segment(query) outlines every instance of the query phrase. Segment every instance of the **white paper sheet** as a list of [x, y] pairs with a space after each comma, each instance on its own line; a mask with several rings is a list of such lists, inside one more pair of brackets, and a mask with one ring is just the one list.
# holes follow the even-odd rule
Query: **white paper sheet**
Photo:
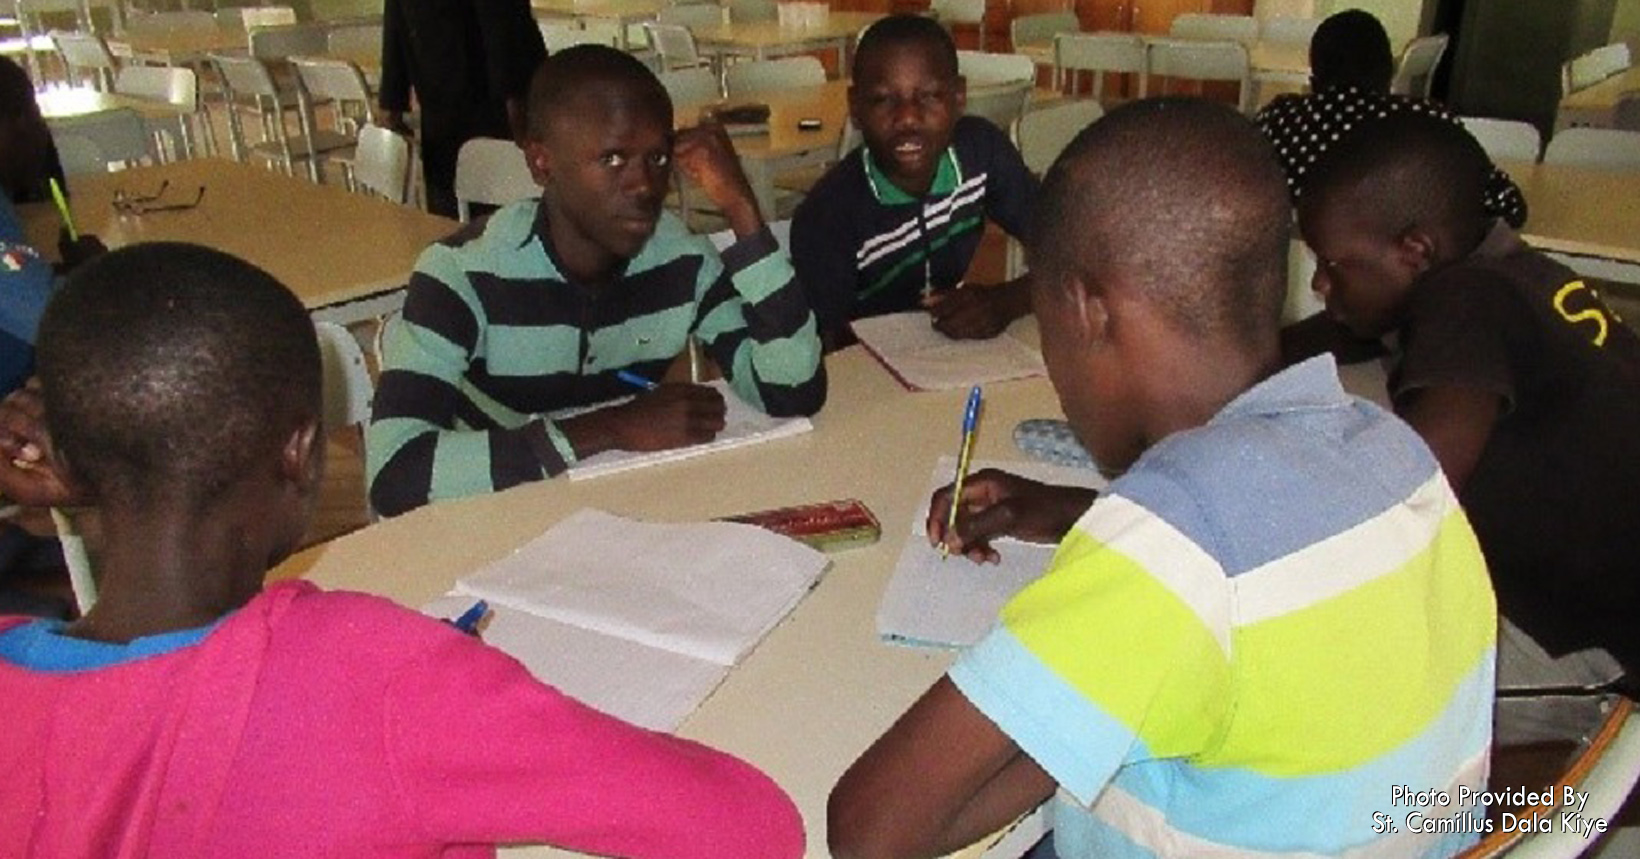
[[953, 340], [934, 330], [926, 312], [914, 311], [855, 320], [850, 326], [861, 343], [903, 383], [914, 390], [938, 390], [959, 389], [988, 382], [1043, 375], [1046, 369], [1038, 352], [1006, 334], [986, 340]]
[[727, 666], [733, 665], [808, 592], [830, 561], [823, 553], [755, 526], [720, 522], [673, 524], [638, 523], [595, 510], [581, 510], [498, 562], [457, 582], [456, 592], [616, 637]]
[[[937, 549], [928, 543], [926, 527], [928, 505], [925, 501], [913, 518], [903, 549], [876, 615], [878, 632], [886, 640], [910, 645], [956, 648], [976, 644], [993, 625], [1001, 608], [1017, 592], [1044, 572], [1057, 547], [1004, 539], [993, 543], [1001, 557], [1000, 564], [981, 564], [957, 555], [942, 560]], [[1033, 462], [986, 462], [973, 462], [970, 474], [986, 468], [999, 468], [1040, 482], [1098, 488], [1107, 483], [1094, 471]], [[956, 458], [946, 455], [934, 467], [924, 499], [954, 479]]]
[[805, 417], [777, 418], [763, 414], [741, 400], [723, 380], [715, 380], [705, 384], [718, 390], [723, 395], [726, 406], [725, 427], [713, 440], [692, 446], [654, 452], [622, 451], [607, 451], [581, 460], [570, 467], [567, 473], [571, 480], [587, 479], [662, 463], [679, 461], [714, 452], [765, 442], [812, 431], [812, 423]]
[[[483, 640], [517, 659], [538, 679], [591, 706], [642, 727], [671, 733], [710, 695], [727, 674], [727, 667], [503, 607], [494, 607], [481, 628]], [[447, 595], [423, 607], [423, 613], [442, 618], [456, 617], [474, 602], [471, 596]]]

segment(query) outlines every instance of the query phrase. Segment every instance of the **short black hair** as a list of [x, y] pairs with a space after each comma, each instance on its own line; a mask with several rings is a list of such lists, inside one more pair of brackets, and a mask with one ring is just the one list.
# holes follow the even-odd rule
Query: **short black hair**
[[143, 505], [167, 499], [204, 511], [246, 472], [274, 459], [291, 432], [319, 415], [321, 370], [313, 323], [297, 298], [268, 273], [227, 253], [184, 243], [145, 243], [113, 251], [78, 268], [50, 302], [40, 324], [38, 358], [47, 421], [54, 443], [74, 475], [102, 504]]
[[1113, 273], [1120, 273], [1183, 330], [1199, 336], [1226, 333], [1248, 344], [1277, 330], [1286, 291], [1286, 262], [1291, 215], [1283, 174], [1267, 140], [1252, 122], [1229, 106], [1196, 98], [1168, 97], [1129, 102], [1081, 131], [1048, 171], [1037, 200], [1028, 234], [1030, 264], [1039, 279], [1065, 282], [1072, 273], [1092, 290]]
[[9, 57], [0, 56], [0, 119], [14, 119], [19, 117], [37, 115], [38, 109], [33, 86], [26, 71]]
[[1347, 204], [1379, 239], [1395, 238], [1416, 226], [1443, 237], [1456, 250], [1465, 255], [1482, 241], [1489, 226], [1483, 195], [1493, 168], [1483, 148], [1463, 126], [1422, 111], [1399, 111], [1372, 123], [1361, 124], [1319, 160], [1299, 204], [1302, 217], [1332, 206]]
[[530, 83], [527, 111], [527, 133], [532, 139], [541, 140], [553, 121], [560, 116], [576, 115], [577, 95], [599, 85], [619, 86], [665, 119], [668, 130], [672, 125], [673, 107], [667, 92], [653, 72], [630, 54], [606, 45], [582, 44], [573, 46], [550, 56], [538, 67]]
[[1355, 9], [1337, 13], [1322, 21], [1313, 34], [1309, 50], [1312, 81], [1316, 90], [1353, 86], [1371, 92], [1388, 93], [1393, 74], [1394, 60], [1387, 32], [1377, 18], [1366, 11]]
[[858, 81], [867, 60], [879, 52], [914, 44], [929, 51], [936, 61], [936, 72], [953, 79], [959, 74], [957, 49], [949, 32], [934, 19], [912, 14], [894, 14], [881, 19], [869, 26], [860, 38], [853, 59], [851, 76]]

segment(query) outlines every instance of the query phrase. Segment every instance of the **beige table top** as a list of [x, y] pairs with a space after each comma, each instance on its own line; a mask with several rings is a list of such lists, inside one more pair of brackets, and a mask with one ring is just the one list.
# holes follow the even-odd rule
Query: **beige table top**
[[[335, 308], [345, 303], [401, 288], [422, 249], [455, 229], [455, 222], [411, 208], [246, 164], [219, 159], [195, 159], [104, 174], [82, 174], [68, 177], [72, 211], [80, 231], [97, 235], [111, 248], [143, 241], [189, 241], [224, 250], [259, 265], [290, 287], [309, 309]], [[154, 212], [138, 216], [117, 214], [111, 204], [116, 189], [139, 195], [155, 194], [163, 181], [170, 183], [164, 201], [191, 201], [197, 188], [207, 189], [199, 207], [190, 210]], [[19, 206], [26, 232], [37, 248], [55, 250], [59, 222], [51, 204], [39, 203]]]
[[1528, 220], [1522, 232], [1528, 242], [1541, 249], [1594, 256], [1640, 265], [1640, 174], [1630, 171], [1605, 171], [1560, 165], [1507, 163], [1499, 164], [1520, 187], [1528, 203]]
[[1633, 67], [1597, 83], [1567, 95], [1560, 103], [1561, 110], [1601, 111], [1609, 111], [1614, 108], [1621, 96], [1630, 92], [1640, 91], [1640, 66]]
[[107, 93], [84, 87], [69, 88], [52, 88], [36, 94], [36, 101], [44, 118], [49, 122], [56, 119], [66, 119], [126, 108], [132, 109], [144, 117], [167, 118], [192, 114], [191, 110], [162, 101], [114, 93]]
[[[304, 575], [324, 586], [370, 591], [414, 608], [445, 592], [456, 579], [536, 536], [568, 514], [586, 507], [657, 521], [695, 520], [766, 508], [849, 497], [862, 499], [881, 520], [884, 536], [875, 546], [839, 553], [821, 582], [684, 724], [679, 733], [741, 756], [765, 770], [794, 797], [807, 825], [810, 856], [825, 856], [825, 800], [840, 773], [949, 665], [950, 653], [885, 645], [875, 633], [875, 612], [938, 456], [953, 454], [966, 392], [908, 393], [858, 346], [828, 358], [830, 396], [811, 433], [759, 446], [584, 482], [557, 480], [521, 486], [503, 493], [433, 505], [309, 550], [276, 569], [275, 577]], [[1045, 378], [987, 385], [976, 458], [1022, 460], [1011, 441], [1012, 427], [1024, 418], [1058, 416], [1058, 405]], [[1029, 320], [1017, 326], [1034, 335]]]
[[140, 57], [169, 64], [185, 64], [199, 61], [212, 52], [249, 49], [246, 32], [231, 27], [209, 31], [138, 32], [107, 40], [115, 55]]
[[691, 31], [702, 50], [758, 53], [786, 52], [849, 42], [865, 27], [886, 16], [882, 13], [831, 10], [826, 21], [814, 26], [782, 26], [778, 21], [729, 22], [708, 26], [691, 26]]
[[530, 6], [534, 12], [555, 17], [585, 17], [627, 21], [652, 18], [661, 10], [671, 4], [662, 0], [531, 0]]

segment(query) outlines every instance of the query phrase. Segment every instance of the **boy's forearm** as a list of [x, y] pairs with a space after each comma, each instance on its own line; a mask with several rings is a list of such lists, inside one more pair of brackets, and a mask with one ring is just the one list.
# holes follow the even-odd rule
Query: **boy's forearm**
[[739, 298], [739, 314], [728, 314], [722, 306], [706, 313], [700, 335], [738, 393], [757, 395], [751, 401], [769, 414], [781, 416], [814, 414], [823, 405], [826, 393], [822, 348], [814, 316], [788, 257], [781, 251], [766, 227], [751, 237], [739, 240], [724, 252], [726, 286]]

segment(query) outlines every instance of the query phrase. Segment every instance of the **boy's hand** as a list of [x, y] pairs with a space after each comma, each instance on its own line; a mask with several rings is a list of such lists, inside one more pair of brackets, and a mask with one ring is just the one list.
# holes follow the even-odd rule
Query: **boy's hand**
[[952, 487], [948, 485], [936, 491], [931, 500], [926, 528], [931, 545], [946, 544], [953, 553], [965, 555], [976, 562], [998, 562], [1001, 556], [990, 546], [990, 541], [1001, 536], [1042, 543], [1052, 543], [1062, 539], [1094, 499], [1095, 493], [1089, 489], [1048, 485], [995, 469], [985, 469], [969, 476], [964, 482], [956, 531], [947, 531], [952, 499]]
[[1028, 284], [1022, 279], [1004, 284], [950, 289], [927, 296], [922, 304], [931, 314], [933, 327], [945, 336], [955, 339], [988, 339], [999, 335], [1014, 321], [1030, 311]]
[[43, 403], [37, 378], [31, 378], [24, 387], [13, 392], [0, 402], [0, 495], [16, 503], [38, 507], [75, 505], [87, 501], [84, 492], [66, 476], [58, 471], [49, 434], [44, 422]]
[[728, 135], [720, 123], [708, 119], [697, 126], [680, 130], [675, 137], [673, 155], [676, 167], [695, 184], [699, 185], [713, 204], [722, 211], [737, 237], [751, 236], [762, 228], [763, 220], [750, 186]]
[[580, 456], [588, 456], [607, 450], [653, 451], [671, 449], [710, 441], [725, 427], [726, 406], [723, 397], [714, 389], [706, 386], [687, 384], [664, 384], [641, 394], [630, 402], [564, 420], [558, 424]]

